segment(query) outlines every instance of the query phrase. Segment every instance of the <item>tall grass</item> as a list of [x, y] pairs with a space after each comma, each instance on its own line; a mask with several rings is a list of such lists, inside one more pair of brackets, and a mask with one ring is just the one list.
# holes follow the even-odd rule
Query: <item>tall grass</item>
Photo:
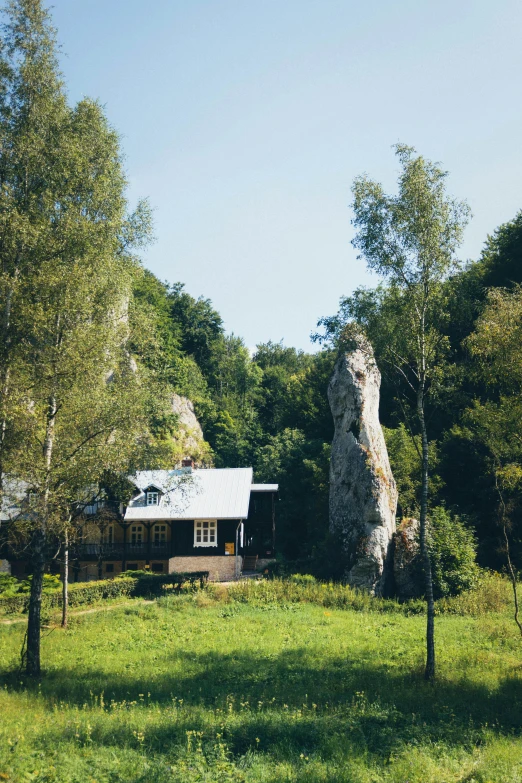
[[[236, 602], [254, 605], [308, 603], [328, 608], [349, 609], [360, 612], [376, 611], [383, 613], [399, 613], [407, 615], [420, 614], [426, 609], [422, 600], [413, 600], [401, 603], [397, 600], [377, 598], [348, 585], [320, 582], [309, 576], [301, 575], [291, 579], [255, 580], [245, 580], [229, 586], [227, 593], [218, 593], [222, 601], [225, 597]], [[512, 603], [511, 587], [508, 580], [496, 574], [484, 571], [475, 588], [455, 597], [441, 599], [436, 602], [436, 614], [452, 614], [477, 616], [493, 612], [504, 612]], [[208, 588], [212, 595], [213, 586]]]
[[503, 581], [482, 584], [482, 600], [488, 599], [496, 612], [486, 613], [468, 597], [456, 615], [448, 612], [437, 619], [438, 681], [432, 686], [422, 679], [424, 619], [390, 601], [393, 612], [347, 588], [310, 581], [274, 581], [208, 588], [162, 599], [152, 604], [129, 603], [111, 612], [72, 617], [70, 629], [47, 632], [43, 640], [45, 675], [40, 683], [29, 682], [15, 672], [24, 629], [17, 626], [0, 626], [0, 780], [46, 783], [275, 783], [450, 783], [521, 783], [522, 775], [521, 717], [522, 687], [522, 648], [510, 618], [497, 610], [504, 605]]

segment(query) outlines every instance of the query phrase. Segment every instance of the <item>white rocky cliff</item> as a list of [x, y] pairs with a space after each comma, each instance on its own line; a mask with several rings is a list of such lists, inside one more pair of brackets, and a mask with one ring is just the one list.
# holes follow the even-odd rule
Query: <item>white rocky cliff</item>
[[371, 347], [359, 338], [355, 349], [339, 356], [327, 391], [335, 426], [330, 469], [330, 531], [339, 539], [345, 564], [345, 577], [350, 584], [369, 590], [372, 594], [382, 594], [386, 589], [392, 571], [391, 544], [394, 533], [397, 502], [397, 492], [379, 419], [379, 395], [381, 376], [374, 359]]
[[176, 448], [180, 460], [185, 457], [192, 457], [198, 466], [203, 467], [209, 467], [212, 463], [209, 446], [204, 439], [203, 431], [194, 411], [193, 403], [187, 398], [175, 393], [172, 398], [172, 412], [178, 417], [178, 431], [175, 436]]

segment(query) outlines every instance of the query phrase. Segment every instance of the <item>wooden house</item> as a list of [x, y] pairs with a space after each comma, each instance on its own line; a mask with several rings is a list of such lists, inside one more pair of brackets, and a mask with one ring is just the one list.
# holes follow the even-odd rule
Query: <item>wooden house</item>
[[[69, 577], [71, 581], [84, 581], [111, 577], [128, 570], [148, 570], [158, 573], [209, 571], [210, 580], [223, 581], [238, 578], [243, 571], [261, 567], [275, 555], [275, 502], [278, 490], [278, 484], [253, 484], [253, 468], [217, 469], [195, 469], [191, 460], [184, 460], [181, 470], [140, 471], [130, 479], [136, 490], [128, 503], [113, 503], [99, 497], [82, 506], [82, 512], [77, 519], [77, 535], [72, 538], [69, 551]], [[0, 556], [8, 556], [12, 573], [20, 577], [26, 577], [28, 563], [14, 551], [9, 552], [8, 538], [5, 534], [3, 546], [0, 540]], [[17, 491], [11, 514], [3, 514], [5, 533], [7, 519], [16, 517], [25, 502]]]
[[237, 578], [245, 568], [260, 567], [275, 555], [275, 501], [278, 489], [276, 484], [264, 485], [252, 483], [253, 473], [252, 468], [216, 469], [196, 469], [188, 459], [180, 470], [142, 471], [131, 479], [137, 489], [128, 505], [114, 514], [100, 514], [99, 503], [87, 508], [81, 537], [71, 551], [71, 581], [106, 578], [128, 570], [149, 569], [157, 574], [208, 570], [212, 581], [224, 581]]

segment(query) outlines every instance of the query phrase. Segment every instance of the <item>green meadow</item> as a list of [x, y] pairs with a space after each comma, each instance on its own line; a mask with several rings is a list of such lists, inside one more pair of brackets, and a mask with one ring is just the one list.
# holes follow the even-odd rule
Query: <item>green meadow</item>
[[507, 608], [482, 614], [444, 613], [437, 618], [438, 680], [430, 685], [422, 681], [424, 616], [391, 605], [389, 612], [380, 603], [342, 609], [298, 600], [295, 584], [286, 595], [284, 583], [271, 587], [265, 583], [225, 591], [221, 587], [146, 603], [131, 600], [110, 610], [72, 617], [67, 631], [51, 625], [44, 630], [43, 653], [45, 673], [40, 682], [29, 682], [17, 671], [24, 624], [0, 625], [0, 780], [81, 783], [153, 783], [321, 781], [328, 783], [515, 783], [522, 780], [522, 643]]

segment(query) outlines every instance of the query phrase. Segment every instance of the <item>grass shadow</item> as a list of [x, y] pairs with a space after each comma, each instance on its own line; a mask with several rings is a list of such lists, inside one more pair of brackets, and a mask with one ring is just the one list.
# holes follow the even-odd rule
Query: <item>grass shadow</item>
[[[377, 659], [371, 663], [343, 658], [311, 659], [306, 646], [267, 657], [248, 652], [194, 654], [182, 651], [172, 655], [165, 653], [166, 669], [160, 672], [123, 670], [116, 675], [92, 668], [76, 672], [67, 668], [54, 670], [38, 684], [30, 685], [50, 709], [62, 703], [78, 708], [99, 706], [97, 698], [103, 691], [105, 705], [126, 703], [125, 710], [139, 709], [140, 698], [159, 706], [158, 720], [148, 723], [147, 742], [156, 753], [183, 743], [189, 730], [208, 732], [209, 726], [222, 726], [233, 753], [242, 754], [261, 743], [264, 750], [282, 757], [317, 751], [327, 755], [343, 744], [385, 759], [400, 746], [419, 743], [439, 743], [468, 750], [484, 741], [484, 729], [505, 735], [519, 735], [522, 728], [522, 681], [516, 676], [504, 678], [494, 691], [482, 684], [463, 679], [458, 682], [441, 681], [431, 684], [424, 682], [421, 673], [389, 668]], [[92, 742], [110, 745], [123, 745], [129, 742], [129, 720], [93, 723]], [[10, 689], [26, 691], [27, 685], [8, 673], [0, 681]], [[45, 735], [52, 740], [53, 729], [50, 725]]]

